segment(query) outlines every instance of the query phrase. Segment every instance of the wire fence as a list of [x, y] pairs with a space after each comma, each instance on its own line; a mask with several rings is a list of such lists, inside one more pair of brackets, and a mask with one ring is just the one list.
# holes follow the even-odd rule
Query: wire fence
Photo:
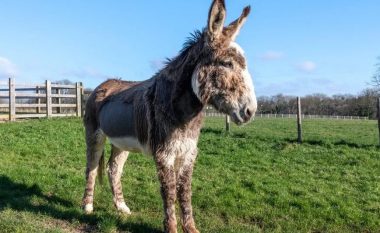
[[[297, 122], [298, 143], [302, 143], [302, 120], [307, 119], [319, 119], [342, 120], [369, 120], [369, 117], [350, 116], [318, 115], [310, 115], [302, 114], [301, 102], [301, 98], [297, 96], [297, 114], [264, 114], [262, 113], [256, 114], [255, 118], [280, 118], [295, 119]], [[228, 133], [230, 130], [230, 118], [228, 115], [218, 112], [210, 106], [207, 106], [204, 111], [205, 117], [225, 117], [225, 128]], [[380, 98], [378, 98], [377, 105], [378, 114], [377, 115], [378, 121], [379, 141], [380, 145]]]
[[[302, 119], [325, 119], [346, 120], [369, 120], [369, 117], [349, 116], [345, 116], [325, 115], [311, 115], [303, 114], [301, 115]], [[255, 115], [255, 118], [282, 118], [295, 119], [297, 118], [297, 114], [266, 114], [260, 113]], [[206, 117], [225, 117], [226, 115], [222, 113], [218, 112], [211, 107], [207, 107], [204, 113]]]

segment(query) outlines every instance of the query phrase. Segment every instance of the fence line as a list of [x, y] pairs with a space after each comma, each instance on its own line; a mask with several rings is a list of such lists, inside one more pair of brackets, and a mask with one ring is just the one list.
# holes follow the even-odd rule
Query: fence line
[[[297, 132], [298, 140], [297, 138], [298, 143], [302, 143], [302, 119], [335, 119], [358, 120], [369, 120], [369, 117], [347, 116], [336, 116], [314, 115], [308, 115], [302, 114], [301, 105], [301, 98], [297, 96], [297, 114], [263, 114], [261, 113], [256, 115], [256, 118], [283, 118], [296, 119], [297, 123]], [[207, 106], [204, 111], [205, 116], [210, 117], [226, 117], [226, 131], [230, 131], [230, 124], [229, 117], [224, 114], [215, 111], [211, 106]], [[377, 103], [377, 116], [378, 120], [379, 140], [380, 145], [380, 98], [378, 98]]]
[[[62, 117], [65, 116], [75, 116], [82, 117], [82, 101], [83, 85], [78, 82], [74, 85], [67, 85], [55, 84], [48, 80], [46, 80], [44, 84], [16, 84], [14, 78], [9, 78], [8, 83], [0, 82], [0, 100], [7, 100], [7, 103], [0, 104], [0, 108], [6, 113], [5, 120], [13, 121], [20, 118]], [[27, 113], [20, 113], [21, 107], [23, 110], [28, 109]], [[63, 108], [72, 111], [62, 111]], [[42, 113], [42, 108], [44, 108], [46, 112]], [[53, 111], [54, 108], [57, 111]]]
[[[339, 116], [319, 115], [309, 115], [301, 114], [302, 119], [324, 119], [351, 120], [369, 120], [369, 118], [368, 117], [348, 116]], [[295, 119], [297, 118], [297, 114], [264, 114], [260, 113], [255, 115], [255, 118], [282, 118]], [[224, 113], [215, 112], [211, 111], [207, 111], [203, 114], [208, 117], [225, 117]]]

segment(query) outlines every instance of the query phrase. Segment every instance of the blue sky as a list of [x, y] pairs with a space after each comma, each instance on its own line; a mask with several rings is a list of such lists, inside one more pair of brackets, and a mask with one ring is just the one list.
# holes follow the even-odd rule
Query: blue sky
[[[127, 80], [143, 80], [151, 77], [159, 68], [164, 58], [175, 56], [190, 33], [206, 26], [208, 10], [211, 1], [202, 0], [182, 1], [177, 0], [155, 1], [146, 0], [136, 1], [101, 1], [97, 0], [87, 1], [2, 0], [0, 4], [0, 82], [10, 76], [15, 77], [17, 82], [26, 82], [39, 83], [46, 79], [54, 80], [67, 79], [74, 81], [81, 81], [88, 87], [94, 87], [109, 77], [121, 77]], [[244, 48], [256, 90], [257, 95], [271, 95], [279, 93], [292, 95], [349, 93], [356, 94], [366, 87], [375, 69], [376, 57], [380, 55], [380, 1], [376, 0], [326, 0], [312, 1], [290, 0], [285, 1], [271, 0], [227, 0], [227, 23], [239, 16], [243, 7], [247, 5], [252, 5], [252, 12], [237, 41]]]

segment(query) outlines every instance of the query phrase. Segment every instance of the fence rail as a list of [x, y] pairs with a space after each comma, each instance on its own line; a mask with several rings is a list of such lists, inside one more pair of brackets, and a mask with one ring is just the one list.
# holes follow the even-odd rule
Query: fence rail
[[11, 121], [22, 118], [60, 117], [67, 116], [76, 116], [81, 117], [82, 115], [83, 85], [78, 82], [73, 85], [67, 85], [52, 83], [47, 79], [44, 84], [35, 84], [15, 83], [14, 78], [9, 78], [8, 82], [0, 82], [0, 113], [0, 118]]

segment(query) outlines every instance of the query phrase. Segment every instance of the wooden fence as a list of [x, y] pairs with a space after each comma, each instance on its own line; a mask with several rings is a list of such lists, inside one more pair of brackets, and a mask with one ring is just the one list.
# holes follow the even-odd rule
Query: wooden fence
[[44, 84], [27, 84], [15, 83], [14, 78], [9, 78], [8, 82], [0, 83], [0, 111], [3, 112], [2, 119], [12, 121], [21, 118], [61, 117], [66, 116], [75, 116], [82, 117], [82, 101], [83, 85], [78, 82], [74, 85], [69, 85], [55, 84], [48, 80], [46, 80]]

